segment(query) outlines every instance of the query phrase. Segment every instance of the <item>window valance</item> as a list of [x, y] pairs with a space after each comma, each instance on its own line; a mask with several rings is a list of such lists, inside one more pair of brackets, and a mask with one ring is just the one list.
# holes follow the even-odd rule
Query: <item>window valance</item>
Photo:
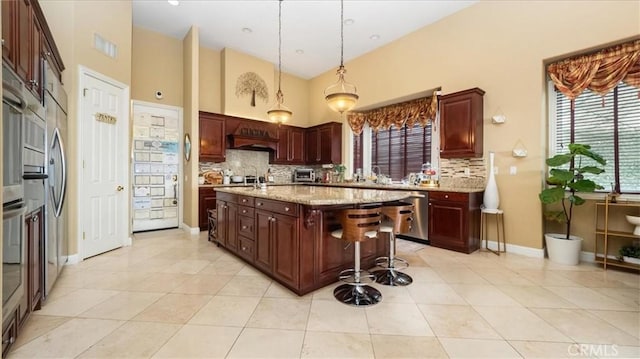
[[411, 128], [419, 123], [423, 128], [431, 121], [435, 120], [437, 109], [437, 96], [431, 96], [391, 105], [367, 111], [359, 112], [350, 112], [347, 116], [347, 122], [356, 136], [361, 133], [365, 123], [368, 123], [371, 128], [376, 132], [381, 129], [388, 129], [394, 126], [399, 129], [406, 125]]
[[587, 88], [599, 94], [603, 95], [612, 90], [621, 81], [640, 89], [640, 39], [629, 42], [599, 51], [597, 53], [566, 59], [549, 65], [547, 70], [556, 87], [570, 99], [575, 99]]

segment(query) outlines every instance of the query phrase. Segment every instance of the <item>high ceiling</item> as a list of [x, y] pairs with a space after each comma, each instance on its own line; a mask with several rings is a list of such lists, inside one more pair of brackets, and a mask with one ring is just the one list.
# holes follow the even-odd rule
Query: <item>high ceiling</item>
[[[133, 25], [145, 28], [179, 39], [183, 39], [191, 26], [198, 26], [201, 46], [217, 50], [229, 48], [278, 64], [278, 0], [211, 0], [207, 1], [183, 0], [176, 6], [171, 5], [165, 0], [133, 0]], [[362, 55], [473, 4], [477, 0], [345, 0], [344, 5], [344, 62]], [[282, 4], [282, 70], [305, 79], [311, 78], [338, 66], [340, 59], [340, 2], [336, 0], [285, 0]]]

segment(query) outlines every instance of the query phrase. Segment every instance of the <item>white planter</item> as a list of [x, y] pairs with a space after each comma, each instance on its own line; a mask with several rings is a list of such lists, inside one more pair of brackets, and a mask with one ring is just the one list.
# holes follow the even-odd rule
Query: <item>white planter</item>
[[488, 179], [483, 198], [483, 204], [486, 209], [493, 210], [497, 210], [499, 206], [499, 195], [496, 181], [494, 171], [494, 152], [489, 152], [489, 159], [490, 163], [488, 175]]
[[569, 265], [577, 265], [580, 260], [581, 248], [583, 239], [576, 236], [570, 236], [569, 240], [566, 239], [566, 234], [550, 233], [544, 235], [550, 261], [560, 264]]
[[632, 257], [623, 256], [623, 261], [627, 263], [631, 263], [640, 265], [640, 258], [636, 258]]

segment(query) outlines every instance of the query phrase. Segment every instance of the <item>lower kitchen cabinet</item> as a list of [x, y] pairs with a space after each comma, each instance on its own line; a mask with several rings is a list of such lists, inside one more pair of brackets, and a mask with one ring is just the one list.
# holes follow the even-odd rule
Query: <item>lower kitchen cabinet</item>
[[216, 193], [213, 187], [199, 187], [199, 225], [200, 231], [205, 231], [208, 227], [208, 209], [216, 209]]
[[31, 311], [40, 310], [43, 291], [43, 271], [42, 264], [44, 259], [43, 230], [43, 209], [42, 207], [27, 216], [25, 220], [26, 224], [28, 263], [27, 273], [28, 278], [27, 282], [28, 288], [28, 309]]
[[271, 230], [273, 217], [271, 212], [261, 211], [260, 210], [255, 212], [256, 234], [256, 248], [255, 266], [269, 273], [272, 271], [272, 242], [271, 244], [272, 236]]
[[218, 244], [223, 246], [228, 249], [235, 251], [237, 248], [237, 241], [238, 243], [236, 223], [237, 219], [237, 204], [233, 203], [235, 200], [235, 196], [223, 194], [216, 199], [217, 214], [217, 233], [216, 237]]
[[272, 247], [273, 257], [273, 275], [282, 282], [294, 287], [298, 286], [299, 261], [298, 246], [298, 222], [297, 217], [275, 214], [273, 215], [272, 230], [271, 232], [272, 236], [270, 242]]
[[480, 205], [482, 202], [482, 192], [468, 193], [431, 191], [429, 195], [429, 238], [431, 246], [443, 248], [465, 253], [470, 253], [480, 248]]

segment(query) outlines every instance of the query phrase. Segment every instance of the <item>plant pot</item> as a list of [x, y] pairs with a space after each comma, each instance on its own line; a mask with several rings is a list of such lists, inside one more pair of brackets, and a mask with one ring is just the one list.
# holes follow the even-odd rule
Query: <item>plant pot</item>
[[544, 235], [550, 261], [560, 264], [569, 265], [576, 265], [579, 263], [582, 244], [583, 239], [576, 236], [570, 236], [570, 239], [566, 240], [566, 234], [550, 233]]
[[623, 261], [627, 263], [631, 263], [635, 264], [640, 265], [640, 258], [636, 258], [632, 257], [623, 256]]

